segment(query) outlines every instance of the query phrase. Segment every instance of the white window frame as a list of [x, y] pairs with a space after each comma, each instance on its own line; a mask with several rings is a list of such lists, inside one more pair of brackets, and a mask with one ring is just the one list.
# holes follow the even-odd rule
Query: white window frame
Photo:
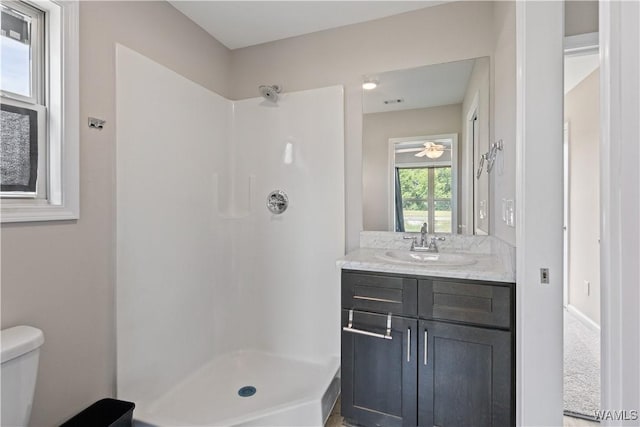
[[45, 12], [45, 70], [46, 90], [44, 96], [47, 111], [46, 132], [48, 139], [46, 154], [46, 199], [25, 199], [7, 198], [0, 201], [1, 210], [0, 217], [2, 223], [79, 219], [79, 36], [79, 1], [34, 0], [24, 2]]

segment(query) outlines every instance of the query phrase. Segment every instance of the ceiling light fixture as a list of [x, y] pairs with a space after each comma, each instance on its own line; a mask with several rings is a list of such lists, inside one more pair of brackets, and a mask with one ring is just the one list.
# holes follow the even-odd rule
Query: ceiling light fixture
[[375, 80], [371, 79], [366, 79], [362, 85], [362, 88], [365, 90], [371, 90], [376, 88], [378, 84], [379, 83]]

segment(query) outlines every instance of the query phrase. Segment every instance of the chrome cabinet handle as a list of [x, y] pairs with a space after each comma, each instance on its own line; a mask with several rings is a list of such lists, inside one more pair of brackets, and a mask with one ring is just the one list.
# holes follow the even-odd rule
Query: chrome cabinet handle
[[402, 304], [402, 301], [393, 300], [381, 298], [371, 297], [356, 295], [351, 298], [355, 299], [369, 301], [386, 303], [401, 304]]
[[428, 332], [425, 328], [424, 335], [424, 363], [425, 367], [427, 365], [428, 353]]
[[346, 332], [354, 333], [369, 336], [383, 339], [392, 340], [391, 331], [391, 314], [389, 313], [387, 317], [387, 323], [386, 334], [382, 334], [363, 330], [359, 329], [353, 328], [353, 308], [349, 312], [349, 319], [348, 326], [341, 328]]
[[407, 329], [407, 362], [410, 362], [411, 342], [411, 329], [409, 326]]

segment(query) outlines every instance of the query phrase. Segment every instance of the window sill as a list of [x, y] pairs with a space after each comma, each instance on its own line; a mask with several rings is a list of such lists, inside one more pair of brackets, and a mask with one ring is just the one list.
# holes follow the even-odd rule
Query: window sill
[[23, 205], [9, 206], [3, 204], [0, 217], [2, 223], [32, 222], [43, 221], [74, 220], [79, 218], [78, 210], [67, 206], [44, 204]]

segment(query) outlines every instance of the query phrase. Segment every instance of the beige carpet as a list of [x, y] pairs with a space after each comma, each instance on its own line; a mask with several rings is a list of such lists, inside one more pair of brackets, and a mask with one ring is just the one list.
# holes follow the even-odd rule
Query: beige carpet
[[586, 325], [571, 313], [565, 310], [564, 321], [564, 406], [565, 414], [593, 419], [595, 411], [600, 409], [600, 337], [598, 331]]

